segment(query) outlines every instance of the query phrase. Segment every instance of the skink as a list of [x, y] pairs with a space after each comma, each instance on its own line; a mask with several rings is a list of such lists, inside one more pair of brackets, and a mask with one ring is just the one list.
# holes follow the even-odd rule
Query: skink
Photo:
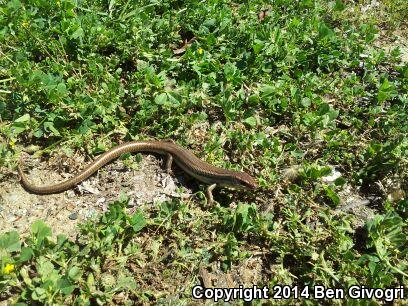
[[70, 189], [89, 177], [99, 169], [122, 154], [133, 152], [152, 152], [167, 156], [166, 169], [169, 173], [173, 160], [184, 171], [198, 180], [208, 185], [206, 189], [206, 195], [209, 203], [213, 202], [212, 190], [217, 186], [224, 187], [230, 187], [236, 189], [257, 189], [257, 183], [248, 173], [229, 170], [211, 165], [201, 160], [190, 151], [172, 142], [160, 141], [135, 141], [121, 144], [102, 154], [93, 162], [75, 176], [65, 181], [53, 185], [41, 186], [32, 185], [27, 179], [23, 173], [21, 164], [17, 167], [21, 180], [22, 185], [30, 192], [38, 194], [49, 194], [58, 193]]

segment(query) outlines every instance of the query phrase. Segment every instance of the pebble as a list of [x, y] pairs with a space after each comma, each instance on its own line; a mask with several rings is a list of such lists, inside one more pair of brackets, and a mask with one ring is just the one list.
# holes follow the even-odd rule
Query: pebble
[[75, 192], [73, 192], [75, 191], [71, 189], [67, 191], [66, 194], [68, 198], [72, 198], [76, 196]]
[[91, 208], [89, 209], [84, 211], [84, 217], [87, 219], [91, 218], [93, 215], [97, 214], [97, 211], [95, 209]]
[[99, 205], [105, 202], [106, 201], [105, 197], [102, 197], [100, 198], [96, 201], [97, 206], [98, 205]]
[[135, 206], [135, 201], [133, 197], [130, 197], [128, 204], [129, 207], [131, 207]]
[[7, 202], [14, 203], [19, 203], [19, 195], [17, 193], [13, 193], [13, 194], [6, 195], [5, 199]]
[[20, 209], [16, 211], [15, 215], [22, 217], [27, 215], [27, 209]]
[[71, 213], [69, 216], [69, 219], [72, 220], [76, 220], [78, 218], [78, 214], [74, 212], [75, 213]]

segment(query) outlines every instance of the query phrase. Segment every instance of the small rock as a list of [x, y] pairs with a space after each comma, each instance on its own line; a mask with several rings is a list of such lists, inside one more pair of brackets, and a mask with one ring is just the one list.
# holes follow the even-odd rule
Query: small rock
[[135, 206], [135, 201], [133, 197], [130, 197], [128, 204], [129, 207], [131, 207]]
[[97, 187], [92, 186], [90, 182], [89, 181], [85, 181], [81, 183], [83, 184], [78, 185], [78, 188], [81, 192], [86, 191], [89, 193], [98, 195], [100, 192]]
[[87, 210], [84, 212], [84, 216], [87, 220], [88, 219], [95, 215], [96, 214], [96, 210], [92, 208]]
[[76, 195], [74, 191], [74, 190], [71, 189], [66, 192], [68, 198], [72, 198], [76, 196]]
[[5, 200], [11, 203], [19, 203], [19, 195], [17, 194], [9, 194], [6, 198], [5, 196]]
[[162, 187], [164, 187], [164, 192], [169, 194], [170, 193], [174, 192], [177, 188], [174, 181], [171, 177], [167, 176], [162, 182]]
[[18, 210], [17, 210], [15, 214], [16, 214], [16, 215], [21, 217], [26, 216], [27, 212], [27, 209], [20, 209]]
[[99, 205], [105, 202], [106, 201], [105, 197], [102, 197], [100, 198], [96, 201], [97, 206], [98, 205]]
[[75, 211], [73, 214], [72, 212], [69, 216], [69, 219], [72, 220], [76, 220], [78, 217], [78, 215]]

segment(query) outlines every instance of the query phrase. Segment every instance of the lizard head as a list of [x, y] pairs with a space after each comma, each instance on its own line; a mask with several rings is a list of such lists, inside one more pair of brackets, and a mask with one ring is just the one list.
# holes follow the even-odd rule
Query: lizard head
[[235, 176], [235, 186], [232, 187], [239, 189], [252, 190], [259, 188], [258, 187], [258, 185], [254, 178], [248, 174], [244, 172], [236, 172], [234, 176]]

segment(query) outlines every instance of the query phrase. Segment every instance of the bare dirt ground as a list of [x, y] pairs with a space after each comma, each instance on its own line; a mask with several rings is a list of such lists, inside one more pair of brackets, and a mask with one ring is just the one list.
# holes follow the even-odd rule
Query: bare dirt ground
[[[167, 174], [161, 165], [162, 161], [151, 155], [144, 155], [140, 163], [132, 163], [135, 167], [127, 167], [122, 160], [117, 160], [106, 166], [96, 174], [73, 189], [62, 193], [49, 195], [38, 195], [27, 192], [20, 184], [17, 172], [9, 173], [8, 178], [0, 183], [0, 233], [12, 230], [17, 230], [23, 235], [29, 232], [31, 224], [37, 220], [42, 220], [53, 229], [53, 235], [64, 234], [73, 238], [77, 232], [77, 224], [96, 216], [107, 210], [108, 204], [118, 199], [121, 192], [129, 196], [129, 209], [164, 201], [176, 197], [187, 197], [191, 195], [191, 191], [180, 185], [179, 181], [184, 179], [176, 172], [177, 176]], [[55, 184], [68, 178], [74, 173], [86, 164], [82, 157], [76, 156], [70, 158], [61, 155], [51, 157], [48, 161], [26, 158], [25, 171], [31, 182], [37, 185]]]

